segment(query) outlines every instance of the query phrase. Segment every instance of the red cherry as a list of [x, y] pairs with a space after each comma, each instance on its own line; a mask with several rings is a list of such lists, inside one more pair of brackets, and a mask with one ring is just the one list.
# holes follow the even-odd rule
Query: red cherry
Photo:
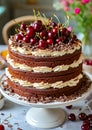
[[56, 39], [57, 44], [58, 43], [61, 43], [63, 39], [63, 37], [60, 37]]
[[53, 32], [49, 31], [48, 34], [48, 38], [53, 39], [54, 37], [54, 36]]
[[70, 109], [74, 106], [70, 105], [65, 107], [68, 109]]
[[81, 128], [81, 130], [90, 130], [90, 127], [87, 123], [86, 125], [82, 125]]
[[75, 115], [76, 114], [72, 113], [68, 115], [68, 119], [72, 121], [75, 121], [76, 119]]
[[31, 37], [30, 42], [32, 45], [36, 43], [37, 41], [37, 39], [36, 38], [32, 38]]
[[21, 34], [16, 34], [15, 36], [15, 40], [18, 41], [18, 40], [22, 40], [22, 38], [23, 38]]
[[24, 36], [23, 38], [23, 42], [29, 43], [30, 41], [29, 37], [28, 36]]
[[54, 43], [52, 39], [47, 39], [47, 43], [51, 45]]
[[40, 36], [42, 39], [46, 39], [48, 34], [46, 30], [42, 30], [44, 31], [40, 32]]
[[0, 124], [0, 130], [5, 130], [4, 125]]
[[34, 28], [30, 26], [30, 27], [27, 28], [26, 36], [27, 35], [30, 37], [34, 37], [35, 36], [35, 32]]
[[84, 113], [80, 113], [78, 116], [80, 120], [86, 120], [87, 119], [87, 115]]
[[36, 32], [40, 32], [41, 31], [43, 27], [42, 26], [42, 22], [39, 20], [37, 20], [34, 24], [33, 26]]
[[89, 63], [89, 62], [86, 58], [84, 61], [83, 59], [83, 64], [88, 65]]
[[47, 46], [47, 42], [43, 40], [39, 40], [38, 48], [39, 47], [41, 49], [45, 49]]
[[89, 65], [91, 65], [92, 67], [92, 60], [90, 58], [89, 60]]
[[55, 27], [53, 28], [52, 29], [53, 34], [57, 34], [58, 32], [58, 28]]
[[92, 114], [89, 114], [88, 116], [88, 120], [91, 121], [92, 121]]
[[67, 29], [68, 28], [63, 28], [61, 33], [63, 34], [61, 35], [66, 35]]
[[83, 123], [83, 125], [90, 125], [90, 121], [86, 120], [84, 120]]
[[22, 30], [26, 30], [26, 24], [24, 23], [23, 22], [20, 26], [21, 31]]

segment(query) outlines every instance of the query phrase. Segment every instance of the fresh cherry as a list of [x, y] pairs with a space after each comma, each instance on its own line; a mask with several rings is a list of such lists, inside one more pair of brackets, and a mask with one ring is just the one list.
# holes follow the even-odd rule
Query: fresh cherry
[[90, 128], [89, 124], [85, 124], [87, 125], [82, 125], [81, 128], [81, 130], [90, 130]]
[[53, 39], [54, 37], [54, 36], [53, 32], [49, 31], [48, 34], [48, 38]]
[[35, 32], [34, 28], [30, 26], [30, 27], [27, 28], [26, 35], [28, 35], [30, 37], [34, 37], [35, 36]]
[[88, 120], [84, 120], [83, 123], [83, 125], [90, 125], [90, 121]]
[[74, 113], [72, 113], [68, 115], [68, 119], [72, 121], [75, 121], [76, 119], [76, 117]]
[[28, 36], [24, 36], [23, 38], [23, 42], [29, 43], [30, 41], [29, 37]]
[[46, 30], [44, 30], [40, 32], [40, 38], [45, 39], [47, 38], [48, 34]]
[[86, 120], [87, 119], [87, 115], [84, 113], [80, 113], [78, 116], [80, 120]]
[[67, 28], [63, 28], [61, 33], [62, 35], [66, 35], [67, 31], [68, 31]]
[[33, 26], [36, 32], [40, 32], [42, 29], [42, 24], [41, 20], [37, 20], [34, 24], [34, 26]]
[[23, 38], [21, 34], [16, 34], [15, 36], [15, 40], [18, 41], [18, 40], [22, 40], [22, 38]]
[[52, 39], [47, 39], [47, 43], [51, 45], [54, 43]]
[[24, 23], [23, 22], [20, 26], [20, 30], [26, 30], [26, 24]]
[[88, 120], [91, 121], [92, 121], [92, 114], [89, 114], [88, 116]]
[[30, 44], [34, 45], [37, 41], [37, 39], [35, 38], [31, 38], [30, 40]]
[[3, 124], [0, 124], [0, 130], [5, 130], [5, 129]]
[[39, 40], [38, 48], [39, 47], [41, 49], [45, 49], [47, 46], [47, 42], [43, 40]]

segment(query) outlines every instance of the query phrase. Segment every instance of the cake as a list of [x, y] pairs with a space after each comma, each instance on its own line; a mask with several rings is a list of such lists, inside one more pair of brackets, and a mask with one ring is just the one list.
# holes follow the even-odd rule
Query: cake
[[8, 64], [8, 68], [6, 68], [6, 76], [8, 77], [7, 81], [8, 83], [8, 87], [13, 91], [19, 95], [27, 98], [30, 99], [33, 97], [40, 98], [49, 98], [47, 97], [57, 98], [63, 95], [70, 95], [77, 91], [81, 88], [82, 80], [83, 82], [82, 63], [82, 59], [81, 42], [73, 32], [73, 31], [69, 30], [69, 28], [63, 24], [59, 23], [56, 23], [50, 20], [48, 20], [48, 22], [44, 24], [42, 20], [37, 20], [32, 23], [28, 25], [29, 24], [22, 23], [18, 29], [17, 27], [17, 33], [11, 36], [10, 35], [8, 49], [9, 53], [7, 57]]

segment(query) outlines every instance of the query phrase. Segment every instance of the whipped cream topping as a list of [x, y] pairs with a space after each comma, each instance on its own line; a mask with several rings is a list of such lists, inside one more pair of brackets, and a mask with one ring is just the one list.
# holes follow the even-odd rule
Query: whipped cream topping
[[13, 42], [10, 38], [9, 40], [9, 44], [11, 49], [12, 50], [16, 52], [20, 52], [19, 53], [28, 55], [37, 56], [41, 57], [52, 56], [56, 57], [65, 55], [66, 54], [71, 54], [77, 50], [79, 50], [81, 47], [80, 43], [76, 43], [73, 47], [74, 48], [69, 48], [67, 47], [59, 51], [57, 50], [58, 51], [53, 51], [49, 49], [43, 49], [45, 50], [39, 49], [33, 51], [32, 49], [28, 50], [30, 49], [27, 50], [24, 46], [22, 47], [17, 46], [13, 46]]
[[83, 76], [84, 75], [80, 74], [76, 77], [70, 80], [65, 82], [61, 81], [56, 82], [51, 84], [52, 83], [46, 83], [42, 82], [38, 83], [33, 83], [29, 82], [26, 80], [21, 80], [17, 78], [13, 77], [9, 72], [7, 67], [6, 69], [6, 74], [9, 79], [14, 82], [18, 83], [22, 86], [29, 87], [34, 87], [38, 89], [54, 88], [63, 88], [67, 86], [72, 87], [72, 86], [76, 86], [79, 82], [80, 80]]
[[77, 61], [75, 60], [72, 64], [68, 65], [59, 65], [53, 68], [45, 66], [41, 66], [33, 67], [28, 66], [25, 64], [21, 64], [14, 61], [14, 60], [9, 57], [9, 55], [7, 55], [7, 61], [13, 68], [22, 69], [20, 70], [30, 71], [43, 73], [48, 72], [58, 72], [68, 70], [70, 68], [78, 67], [80, 63], [81, 65], [82, 61], [83, 57], [82, 59], [82, 53], [80, 57]]

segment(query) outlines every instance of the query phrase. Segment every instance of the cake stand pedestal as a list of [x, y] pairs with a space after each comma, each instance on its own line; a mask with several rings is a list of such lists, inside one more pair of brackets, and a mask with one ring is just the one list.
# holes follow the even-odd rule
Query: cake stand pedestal
[[2, 84], [0, 90], [3, 95], [8, 99], [13, 102], [21, 105], [29, 106], [31, 107], [27, 113], [26, 116], [26, 120], [30, 125], [40, 128], [53, 128], [63, 124], [66, 118], [66, 115], [64, 110], [62, 109], [61, 108], [65, 106], [67, 106], [73, 104], [73, 103], [86, 98], [91, 90], [92, 89], [91, 85], [89, 89], [87, 89], [89, 90], [80, 96], [82, 97], [77, 97], [76, 99], [67, 101], [65, 102], [58, 102], [46, 103], [46, 104], [38, 102], [39, 103], [31, 103], [23, 99], [19, 95], [15, 94], [11, 94], [10, 92], [3, 89]]

